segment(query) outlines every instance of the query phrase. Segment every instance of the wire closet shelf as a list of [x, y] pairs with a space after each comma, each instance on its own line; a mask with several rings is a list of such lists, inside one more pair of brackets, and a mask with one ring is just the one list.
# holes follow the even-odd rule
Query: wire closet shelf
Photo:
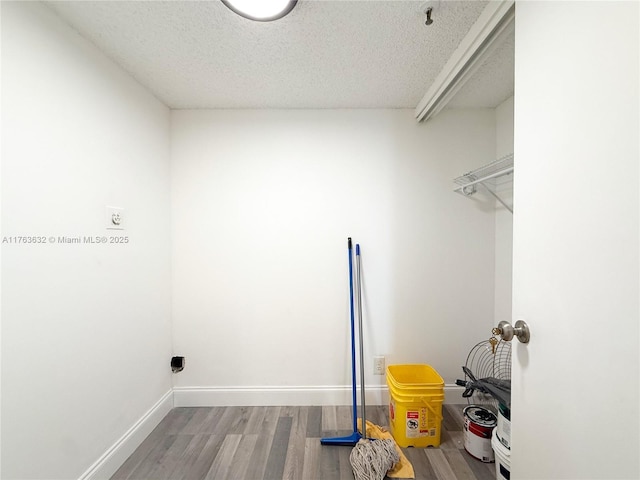
[[513, 180], [514, 164], [514, 154], [509, 154], [479, 168], [466, 173], [454, 179], [454, 191], [465, 196], [470, 196], [476, 193], [478, 184], [483, 186], [487, 192], [497, 200], [513, 214], [513, 208], [505, 203], [499, 196], [496, 191], [500, 186]]

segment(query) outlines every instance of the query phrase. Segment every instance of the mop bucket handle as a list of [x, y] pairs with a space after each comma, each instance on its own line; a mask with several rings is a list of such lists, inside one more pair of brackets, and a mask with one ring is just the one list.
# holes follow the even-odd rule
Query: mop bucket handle
[[438, 420], [442, 420], [443, 416], [441, 412], [440, 413], [435, 410], [431, 403], [426, 400], [424, 396], [421, 397], [421, 402], [429, 409]]
[[414, 404], [418, 403], [422, 404], [428, 408], [431, 412], [437, 419], [442, 420], [443, 416], [441, 412], [436, 411], [435, 407], [426, 399], [424, 395], [418, 397], [408, 396], [404, 396], [401, 398], [393, 397], [397, 400], [405, 404]]

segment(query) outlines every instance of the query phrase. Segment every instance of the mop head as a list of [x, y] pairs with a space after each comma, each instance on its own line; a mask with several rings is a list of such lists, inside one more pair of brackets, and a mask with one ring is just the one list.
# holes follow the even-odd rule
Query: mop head
[[400, 459], [395, 447], [395, 442], [391, 439], [375, 440], [361, 439], [353, 448], [350, 455], [350, 461], [354, 475], [355, 480], [383, 480], [388, 472]]
[[[370, 439], [388, 440], [392, 441], [399, 458], [399, 460], [387, 474], [388, 478], [414, 479], [415, 475], [413, 467], [393, 438], [393, 435], [384, 428], [367, 421], [366, 422], [366, 437]], [[362, 419], [358, 418], [357, 421], [358, 431], [363, 435], [362, 426]]]

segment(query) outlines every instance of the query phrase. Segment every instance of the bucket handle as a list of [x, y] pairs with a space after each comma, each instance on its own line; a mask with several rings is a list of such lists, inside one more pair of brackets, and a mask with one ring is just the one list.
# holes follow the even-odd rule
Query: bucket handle
[[442, 420], [443, 417], [441, 413], [436, 412], [436, 411], [428, 401], [426, 401], [424, 397], [421, 397], [421, 400], [426, 406], [433, 414], [437, 419]]

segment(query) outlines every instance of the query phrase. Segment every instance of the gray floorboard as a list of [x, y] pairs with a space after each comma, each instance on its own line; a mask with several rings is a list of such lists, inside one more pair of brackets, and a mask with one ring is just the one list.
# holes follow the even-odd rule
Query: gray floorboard
[[289, 416], [284, 416], [279, 419], [276, 428], [266, 466], [264, 476], [264, 480], [279, 480], [283, 478], [286, 456], [293, 418]]
[[[354, 480], [349, 459], [351, 447], [321, 445], [320, 439], [324, 437], [343, 436], [352, 433], [352, 408], [347, 406], [311, 406], [253, 407], [234, 406], [230, 407], [183, 407], [173, 409], [113, 475], [112, 480], [303, 480]], [[444, 405], [440, 448], [404, 448], [404, 453], [414, 467], [416, 480], [495, 480], [495, 464], [485, 464], [471, 457], [464, 449], [464, 421], [462, 410], [465, 405]], [[384, 406], [367, 406], [367, 420], [388, 430], [388, 408]]]

